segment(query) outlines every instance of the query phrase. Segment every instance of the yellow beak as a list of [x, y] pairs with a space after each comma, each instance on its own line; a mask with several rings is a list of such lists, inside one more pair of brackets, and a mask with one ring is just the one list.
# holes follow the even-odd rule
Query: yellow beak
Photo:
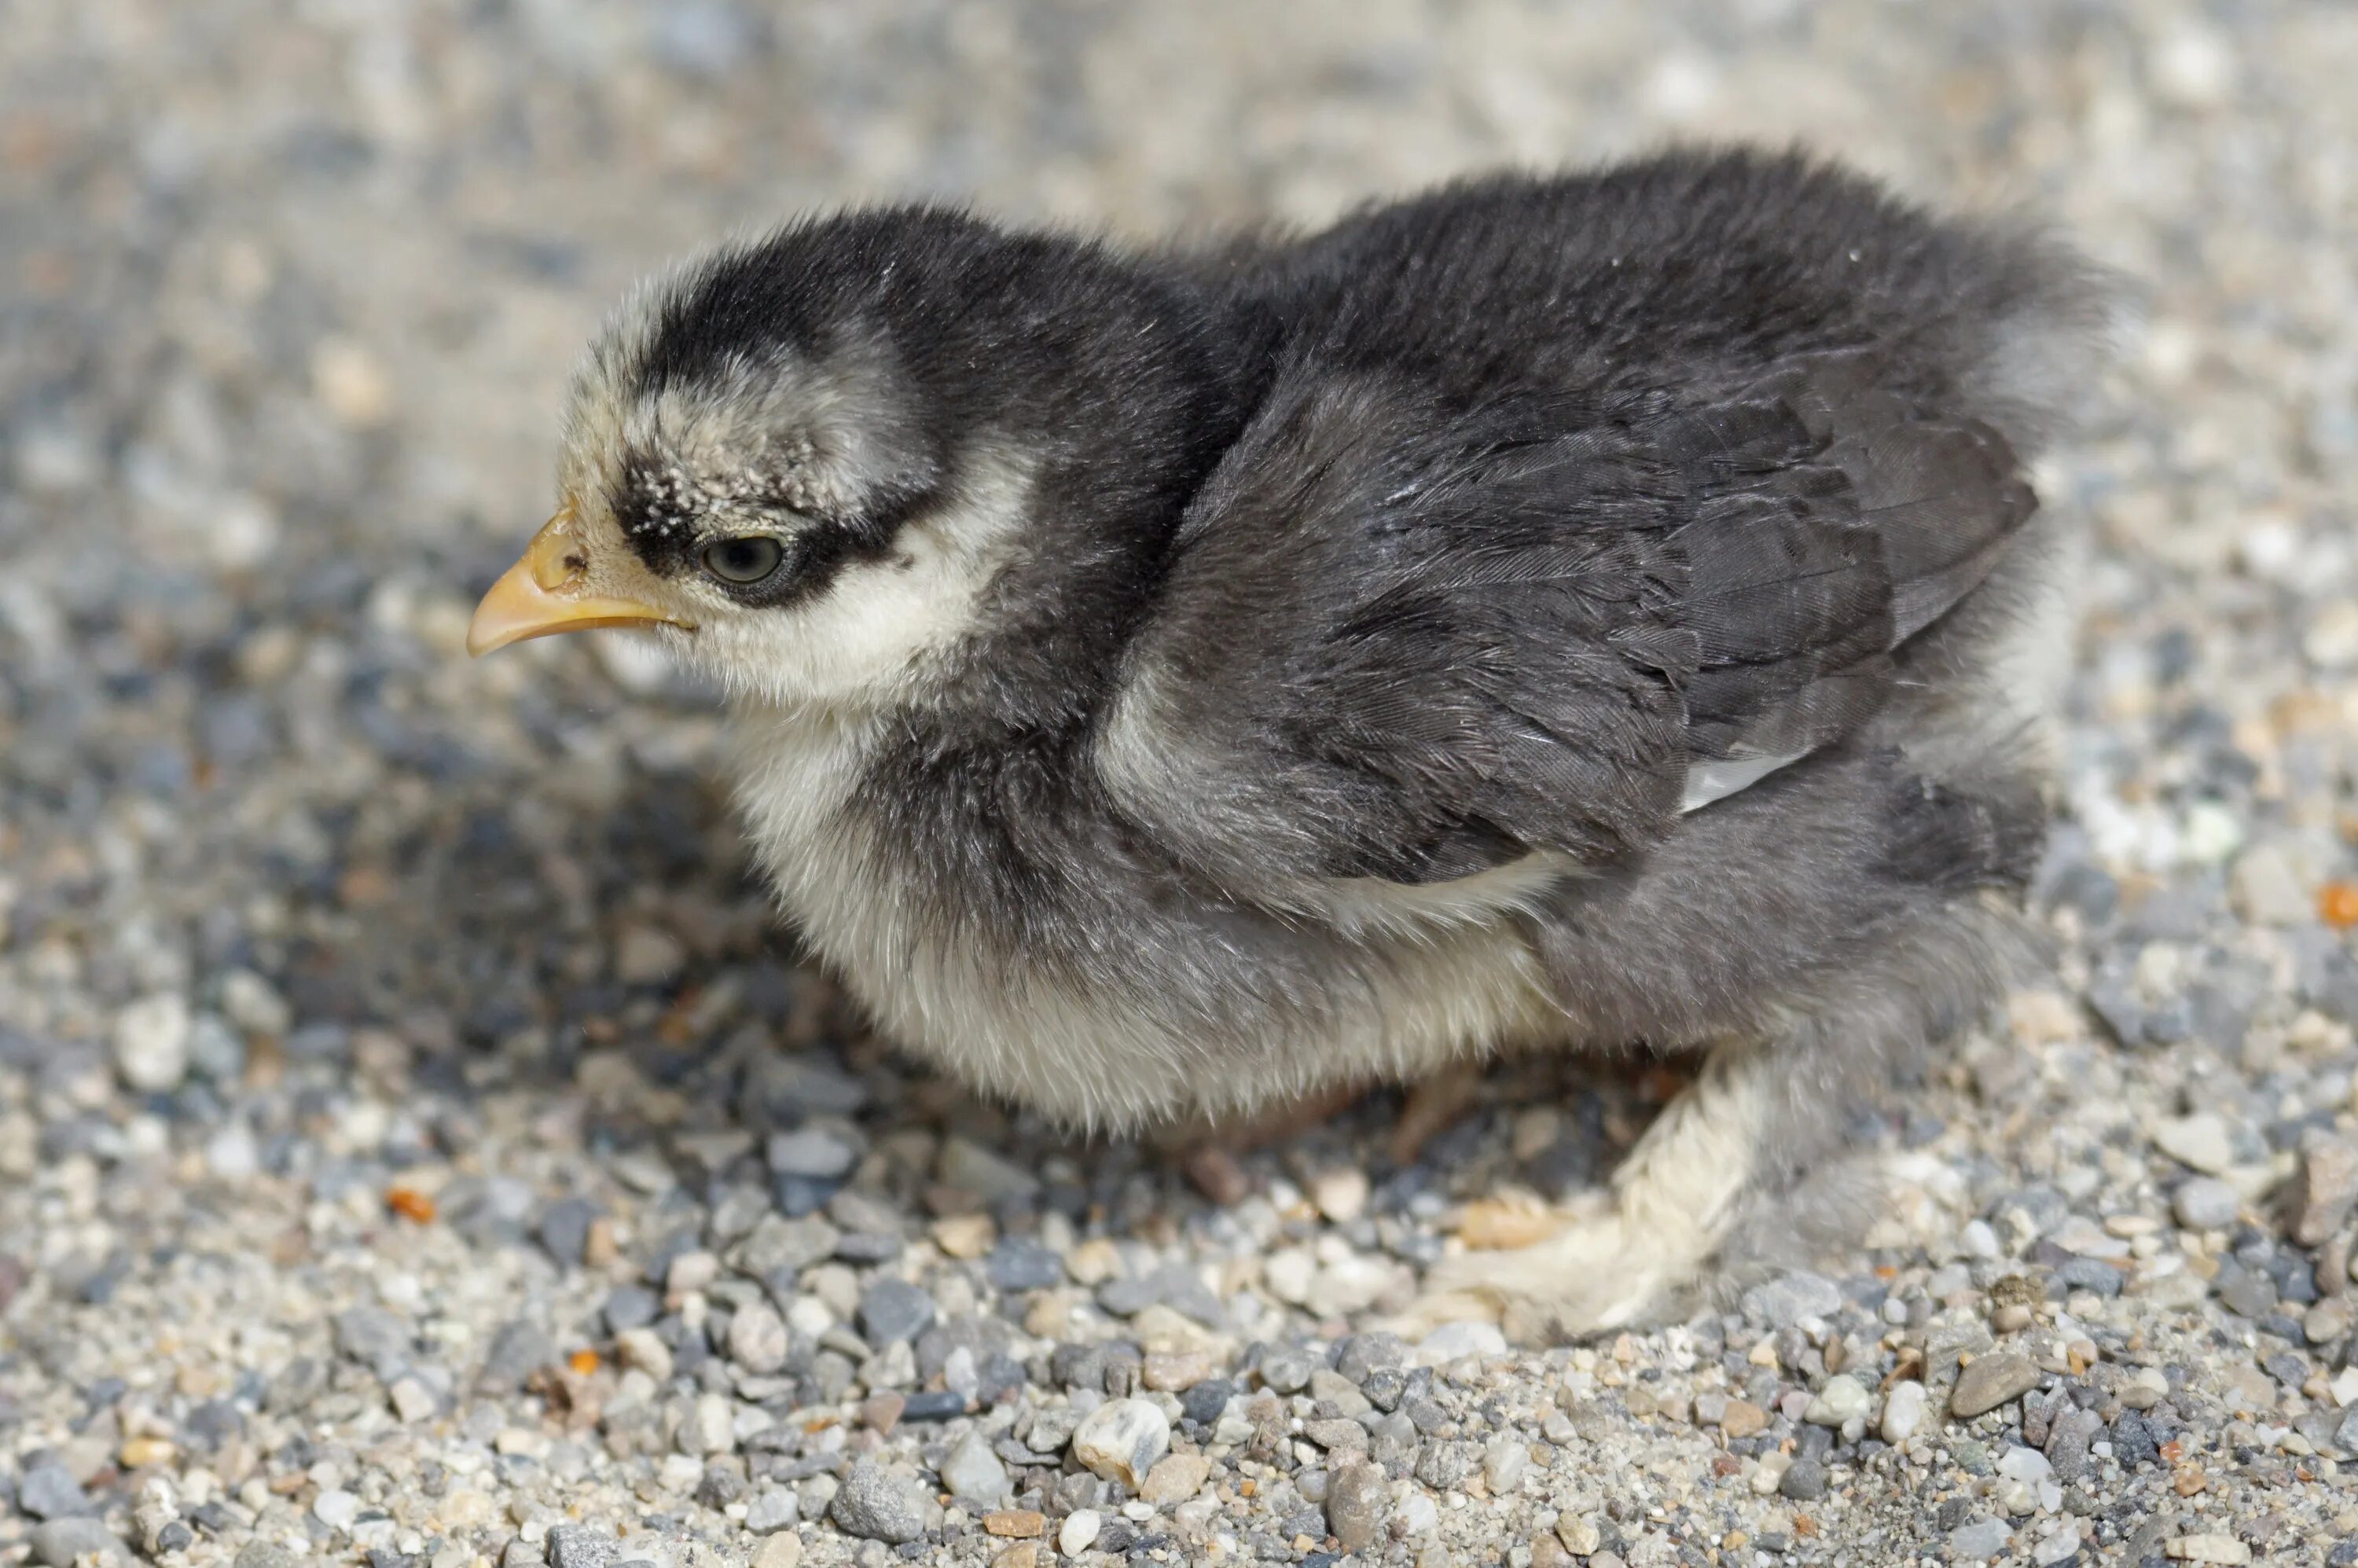
[[587, 557], [575, 534], [576, 517], [570, 506], [559, 511], [533, 538], [521, 558], [492, 585], [476, 609], [468, 633], [467, 648], [475, 656], [531, 638], [603, 627], [641, 626], [662, 623], [689, 625], [673, 612], [628, 598], [586, 592]]

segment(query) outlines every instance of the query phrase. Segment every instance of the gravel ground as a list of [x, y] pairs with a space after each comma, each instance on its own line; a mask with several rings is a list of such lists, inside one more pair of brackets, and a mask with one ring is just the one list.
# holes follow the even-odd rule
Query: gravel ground
[[[2358, 1564], [2358, 1379], [2350, 1262], [2358, 1173], [2358, 12], [2276, 0], [2082, 0], [2045, 6], [1319, 3], [817, 5], [16, 0], [0, 32], [0, 1565], [115, 1552], [193, 1568], [364, 1560], [376, 1568], [1128, 1563]], [[459, 652], [470, 603], [545, 512], [561, 380], [607, 299], [634, 273], [731, 225], [873, 193], [967, 192], [994, 210], [1144, 231], [1269, 214], [1314, 221], [1361, 197], [1499, 160], [1590, 159], [1678, 135], [1802, 137], [1944, 202], [2033, 204], [2146, 286], [2151, 322], [2092, 430], [2043, 482], [2098, 538], [2071, 705], [2070, 813], [2039, 890], [2056, 969], [1860, 1128], [1888, 1202], [1865, 1247], [1682, 1326], [1532, 1356], [1462, 1328], [1413, 1346], [1367, 1331], [1500, 1180], [1553, 1197], [1591, 1182], [1642, 1124], [1660, 1085], [1510, 1065], [1412, 1164], [1385, 1153], [1392, 1098], [1229, 1165], [1067, 1141], [914, 1075], [793, 960], [710, 785], [715, 710], [618, 639], [535, 644], [478, 666]]]

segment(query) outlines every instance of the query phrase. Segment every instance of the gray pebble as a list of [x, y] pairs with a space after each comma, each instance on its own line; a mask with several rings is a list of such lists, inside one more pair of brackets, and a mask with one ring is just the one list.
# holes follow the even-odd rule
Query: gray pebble
[[775, 1372], [785, 1363], [790, 1348], [790, 1336], [784, 1321], [767, 1302], [754, 1301], [738, 1309], [730, 1320], [727, 1341], [730, 1360], [757, 1375]]
[[596, 1204], [579, 1196], [556, 1199], [544, 1210], [536, 1230], [543, 1246], [558, 1264], [570, 1268], [581, 1263], [591, 1227], [601, 1212]]
[[800, 1519], [800, 1500], [794, 1489], [773, 1485], [756, 1492], [748, 1504], [744, 1523], [747, 1530], [758, 1535], [793, 1528]]
[[1307, 1386], [1314, 1366], [1310, 1357], [1297, 1351], [1279, 1350], [1262, 1356], [1259, 1369], [1262, 1380], [1267, 1387], [1281, 1394], [1297, 1393]]
[[1399, 1369], [1406, 1364], [1407, 1347], [1401, 1336], [1389, 1333], [1381, 1332], [1352, 1336], [1343, 1340], [1338, 1348], [1334, 1370], [1355, 1385], [1363, 1383], [1372, 1372]]
[[1076, 1431], [1083, 1415], [1069, 1404], [1052, 1404], [1037, 1413], [1026, 1439], [1027, 1446], [1034, 1453], [1052, 1454], [1060, 1453]]
[[926, 1531], [925, 1510], [915, 1495], [913, 1478], [893, 1472], [868, 1460], [856, 1463], [831, 1501], [829, 1518], [852, 1535], [895, 1544], [914, 1541]]
[[1815, 1458], [1800, 1457], [1793, 1460], [1779, 1479], [1778, 1488], [1779, 1495], [1790, 1500], [1808, 1501], [1822, 1498], [1827, 1489], [1827, 1473], [1824, 1465]]
[[51, 1519], [98, 1511], [79, 1483], [61, 1463], [46, 1459], [26, 1468], [18, 1481], [16, 1502], [20, 1510], [34, 1519]]
[[1985, 1517], [1957, 1528], [1949, 1533], [1948, 1544], [1952, 1558], [1963, 1563], [1993, 1559], [2004, 1551], [2012, 1535], [2012, 1529], [2003, 1519]]
[[535, 1324], [521, 1319], [505, 1323], [493, 1334], [478, 1377], [478, 1385], [488, 1390], [505, 1390], [519, 1388], [535, 1372], [558, 1362], [558, 1350], [546, 1329]]
[[1473, 1444], [1462, 1442], [1437, 1442], [1425, 1446], [1414, 1471], [1417, 1479], [1439, 1491], [1457, 1488], [1476, 1471], [1479, 1463], [1479, 1453]]
[[333, 1323], [338, 1351], [347, 1358], [375, 1369], [396, 1368], [410, 1354], [411, 1336], [408, 1325], [393, 1313], [378, 1307], [355, 1307], [338, 1314]]
[[1971, 1419], [2015, 1400], [2037, 1386], [2040, 1378], [2037, 1368], [2028, 1357], [2010, 1352], [1994, 1352], [1978, 1357], [1961, 1372], [1950, 1397], [1950, 1413], [1956, 1419]]
[[[891, 1238], [897, 1248], [902, 1226], [901, 1215], [892, 1206], [873, 1195], [848, 1186], [832, 1195], [826, 1206], [827, 1217], [846, 1233]], [[838, 1252], [840, 1256], [844, 1243], [838, 1241]]]
[[761, 1220], [731, 1254], [731, 1261], [741, 1271], [765, 1281], [781, 1274], [789, 1277], [832, 1256], [840, 1238], [835, 1227], [817, 1214], [792, 1218], [773, 1213]]
[[956, 1497], [972, 1499], [993, 1508], [1004, 1500], [1010, 1488], [1006, 1470], [979, 1433], [970, 1433], [955, 1446], [938, 1468], [944, 1488]]
[[821, 1178], [837, 1178], [848, 1173], [858, 1159], [860, 1152], [848, 1138], [824, 1126], [809, 1126], [771, 1135], [765, 1146], [765, 1160], [773, 1173]]
[[1368, 1374], [1359, 1385], [1361, 1392], [1376, 1409], [1388, 1412], [1397, 1411], [1405, 1394], [1407, 1380], [1405, 1373], [1399, 1370], [1378, 1370]]
[[2260, 1318], [2273, 1312], [2277, 1305], [2279, 1295], [2276, 1281], [2263, 1271], [2225, 1265], [2222, 1267], [2218, 1280], [2218, 1290], [2221, 1302], [2230, 1310], [2248, 1318]]
[[914, 1339], [934, 1322], [936, 1303], [923, 1289], [900, 1280], [884, 1279], [871, 1285], [860, 1297], [859, 1316], [862, 1336], [872, 1346]]
[[552, 1568], [610, 1568], [618, 1554], [617, 1540], [604, 1530], [589, 1524], [567, 1523], [551, 1527], [546, 1539], [547, 1559]]
[[271, 1541], [258, 1539], [249, 1542], [238, 1552], [233, 1561], [233, 1568], [303, 1568], [300, 1560], [286, 1547]]
[[[1424, 1396], [1406, 1400], [1401, 1411], [1409, 1418], [1418, 1432], [1427, 1434], [1433, 1433], [1450, 1422], [1449, 1411], [1437, 1400]], [[1574, 1417], [1576, 1426], [1580, 1422], [1582, 1414], [1593, 1412], [1594, 1407], [1585, 1405]]]
[[974, 1194], [989, 1204], [1029, 1201], [1038, 1195], [1042, 1183], [1030, 1171], [963, 1137], [952, 1137], [945, 1142], [936, 1162], [936, 1180], [948, 1186]]
[[1371, 1464], [1351, 1463], [1341, 1465], [1331, 1475], [1325, 1502], [1326, 1527], [1345, 1552], [1364, 1552], [1384, 1540], [1390, 1511], [1390, 1485], [1383, 1471]]
[[2241, 1209], [2241, 1195], [2226, 1183], [2214, 1177], [2197, 1176], [2181, 1183], [2172, 1196], [2172, 1209], [2180, 1224], [2190, 1230], [2222, 1230], [2234, 1224]]
[[93, 1554], [125, 1564], [131, 1561], [130, 1552], [117, 1537], [96, 1519], [77, 1517], [52, 1519], [34, 1527], [29, 1541], [35, 1559], [48, 1568], [72, 1568], [79, 1560]]
[[1065, 1275], [1062, 1261], [1052, 1250], [1033, 1238], [1009, 1237], [1000, 1241], [986, 1257], [982, 1265], [986, 1280], [995, 1290], [1009, 1293], [1051, 1288], [1061, 1282]]
[[2053, 1421], [2044, 1454], [2057, 1480], [2070, 1486], [2090, 1474], [2093, 1468], [2091, 1445], [2104, 1432], [2102, 1419], [2092, 1410], [2074, 1409], [2066, 1411]]
[[1183, 1264], [1168, 1264], [1141, 1278], [1110, 1281], [1098, 1291], [1098, 1304], [1112, 1315], [1130, 1317], [1152, 1304], [1165, 1305], [1206, 1326], [1220, 1327], [1226, 1317], [1220, 1303], [1194, 1269]]
[[1744, 1293], [1741, 1304], [1745, 1317], [1775, 1328], [1788, 1327], [1809, 1318], [1826, 1318], [1839, 1312], [1844, 1301], [1838, 1285], [1815, 1272], [1796, 1271], [1752, 1288]]
[[2140, 1465], [2157, 1463], [2158, 1458], [2158, 1443], [2146, 1419], [2136, 1411], [2124, 1411], [2112, 1423], [2110, 1437], [2115, 1458], [2125, 1469], [2134, 1469]]
[[609, 1292], [601, 1307], [601, 1315], [610, 1332], [616, 1333], [644, 1326], [654, 1322], [661, 1314], [661, 1300], [654, 1292], [640, 1285], [620, 1285]]
[[1403, 1412], [1394, 1411], [1382, 1417], [1369, 1430], [1369, 1450], [1372, 1459], [1388, 1465], [1397, 1460], [1408, 1463], [1412, 1466], [1418, 1451], [1419, 1434], [1413, 1422]]
[[2099, 1259], [2074, 1256], [2055, 1269], [2053, 1279], [2071, 1290], [2087, 1291], [2104, 1298], [2118, 1296], [2123, 1287], [2123, 1277], [2119, 1270]]

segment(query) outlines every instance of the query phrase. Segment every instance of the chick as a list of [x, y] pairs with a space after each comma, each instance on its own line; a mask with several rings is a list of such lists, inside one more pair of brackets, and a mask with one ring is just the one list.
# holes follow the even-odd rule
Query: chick
[[1535, 1246], [1444, 1260], [1415, 1316], [1489, 1315], [1523, 1339], [1585, 1334], [1675, 1310], [1799, 1235], [1807, 1181], [1835, 1150], [1844, 1100], [1984, 1008], [2006, 967], [2014, 894], [2042, 843], [2050, 711], [2069, 636], [2067, 534], [2039, 513], [2023, 470], [2082, 397], [2105, 322], [2105, 291], [2069, 252], [2017, 226], [1941, 221], [1804, 157], [1682, 151], [1587, 175], [1486, 178], [1359, 212], [1320, 232], [1142, 253], [925, 206], [849, 211], [718, 250], [631, 296], [592, 347], [571, 395], [555, 516], [481, 604], [470, 648], [595, 626], [645, 626], [730, 694], [738, 804], [782, 906], [892, 1037], [979, 1088], [1092, 1130], [1249, 1113], [1352, 1082], [1422, 1076], [1510, 1047], [1708, 1053], [1611, 1183]]

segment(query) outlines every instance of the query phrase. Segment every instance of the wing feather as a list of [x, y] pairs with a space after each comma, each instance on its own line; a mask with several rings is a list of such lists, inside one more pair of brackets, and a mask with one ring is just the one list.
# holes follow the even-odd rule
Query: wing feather
[[1988, 426], [1928, 413], [1880, 386], [1871, 360], [1828, 355], [1710, 400], [1511, 396], [1467, 410], [1397, 380], [1304, 371], [1284, 379], [1191, 507], [1160, 603], [1136, 642], [1098, 754], [1117, 798], [1200, 871], [1247, 898], [1273, 880], [1355, 876], [1420, 883], [1472, 875], [1541, 849], [1590, 863], [1642, 852], [1695, 810], [1856, 731], [1888, 696], [1895, 648], [1943, 614], [1985, 578], [2034, 504], [2005, 441]]

